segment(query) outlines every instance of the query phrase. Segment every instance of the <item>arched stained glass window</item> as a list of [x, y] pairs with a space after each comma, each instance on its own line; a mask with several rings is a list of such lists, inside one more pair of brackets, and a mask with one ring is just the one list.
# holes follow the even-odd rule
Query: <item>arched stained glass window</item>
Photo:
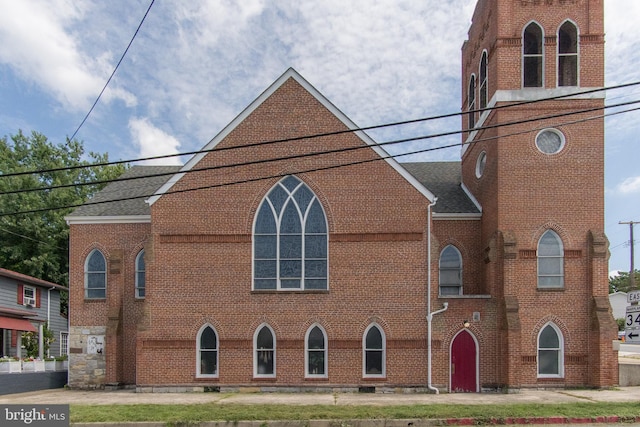
[[326, 290], [328, 281], [328, 238], [326, 217], [320, 202], [308, 186], [294, 176], [287, 176], [271, 189], [258, 210], [254, 228], [254, 278], [253, 287], [257, 290]]
[[578, 86], [578, 31], [576, 26], [569, 21], [565, 21], [559, 29], [558, 34], [558, 86]]
[[544, 40], [543, 36], [543, 32], [540, 26], [535, 23], [531, 23], [524, 29], [523, 40], [523, 87], [543, 87], [543, 44]]
[[562, 335], [559, 329], [552, 323], [548, 323], [542, 328], [538, 337], [538, 377], [564, 377], [564, 356]]
[[145, 267], [144, 250], [139, 252], [136, 258], [135, 265], [135, 275], [136, 273], [135, 282], [135, 294], [136, 298], [144, 298], [145, 296], [146, 280]]
[[305, 375], [308, 377], [327, 377], [327, 341], [325, 332], [320, 325], [314, 325], [307, 331], [307, 335], [305, 343], [306, 347], [306, 366]]
[[547, 230], [541, 237], [538, 243], [537, 253], [538, 271], [538, 288], [560, 288], [564, 287], [564, 251], [562, 241], [558, 235], [552, 230]]
[[369, 326], [365, 332], [363, 343], [363, 357], [364, 377], [381, 377], [385, 376], [385, 337], [378, 325], [373, 324]]
[[452, 245], [447, 245], [440, 254], [439, 267], [439, 294], [444, 296], [447, 295], [462, 295], [462, 257], [458, 249]]
[[275, 377], [275, 356], [276, 348], [275, 337], [272, 329], [267, 325], [262, 325], [258, 330], [254, 338], [254, 346], [255, 350], [254, 357], [254, 376], [259, 377]]
[[484, 110], [487, 106], [488, 100], [488, 85], [487, 62], [487, 51], [485, 50], [482, 54], [479, 70], [479, 93], [480, 103], [479, 108]]
[[468, 100], [468, 128], [470, 132], [475, 127], [476, 119], [476, 114], [474, 110], [476, 109], [476, 78], [475, 74], [472, 74], [470, 79], [467, 96]]
[[95, 249], [90, 253], [85, 262], [85, 298], [92, 299], [102, 299], [106, 298], [106, 260], [103, 254], [99, 250]]
[[218, 337], [212, 326], [207, 325], [200, 330], [198, 338], [198, 346], [197, 377], [218, 377]]

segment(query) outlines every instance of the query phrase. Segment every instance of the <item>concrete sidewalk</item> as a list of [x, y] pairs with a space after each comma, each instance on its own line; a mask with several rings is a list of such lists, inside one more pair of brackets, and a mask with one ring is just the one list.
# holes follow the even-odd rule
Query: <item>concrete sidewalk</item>
[[535, 403], [539, 404], [552, 403], [587, 402], [640, 402], [640, 387], [622, 387], [609, 390], [591, 390], [587, 389], [569, 390], [548, 390], [522, 389], [513, 393], [474, 393], [410, 394], [392, 393], [388, 394], [350, 393], [251, 393], [245, 392], [229, 393], [137, 393], [133, 390], [91, 391], [56, 389], [6, 395], [0, 396], [0, 404], [77, 404], [94, 405], [117, 404], [189, 404], [206, 403], [254, 405], [258, 404], [325, 405], [388, 405], [439, 404], [482, 405], [517, 403]]

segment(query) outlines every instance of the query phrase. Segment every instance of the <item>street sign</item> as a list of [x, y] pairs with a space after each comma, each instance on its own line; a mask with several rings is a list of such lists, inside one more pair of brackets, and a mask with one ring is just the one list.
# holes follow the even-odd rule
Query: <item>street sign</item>
[[637, 291], [631, 291], [627, 293], [627, 302], [630, 303], [640, 303], [640, 290], [635, 290]]
[[625, 330], [625, 344], [640, 344], [640, 328], [628, 328], [626, 329]]
[[625, 344], [640, 344], [640, 305], [633, 306], [626, 306], [625, 325]]

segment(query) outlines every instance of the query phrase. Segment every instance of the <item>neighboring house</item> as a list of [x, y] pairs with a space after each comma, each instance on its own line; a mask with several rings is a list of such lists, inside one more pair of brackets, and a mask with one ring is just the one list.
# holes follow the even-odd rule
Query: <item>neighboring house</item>
[[60, 314], [60, 291], [67, 291], [66, 287], [9, 270], [0, 268], [0, 356], [10, 356], [25, 357], [26, 353], [21, 347], [23, 333], [31, 331], [41, 335], [45, 322], [52, 332], [54, 340], [50, 345], [47, 355], [42, 347], [40, 357], [49, 356], [55, 357], [67, 354], [68, 332], [68, 319]]
[[616, 319], [624, 319], [626, 316], [626, 306], [630, 305], [627, 301], [627, 293], [619, 291], [609, 295], [609, 301], [612, 309], [613, 317]]
[[487, 388], [611, 386], [618, 382], [617, 355], [612, 346], [617, 330], [608, 301], [608, 242], [604, 232], [604, 121], [587, 119], [593, 114], [562, 116], [579, 110], [604, 108], [604, 93], [578, 94], [604, 84], [603, 2], [480, 0], [462, 54], [464, 130], [460, 162], [398, 163], [297, 72], [290, 68], [182, 168], [135, 167], [66, 218], [70, 226], [70, 388], [93, 388], [113, 384], [133, 384], [140, 390], [323, 389], [372, 390], [415, 389], [477, 392]]

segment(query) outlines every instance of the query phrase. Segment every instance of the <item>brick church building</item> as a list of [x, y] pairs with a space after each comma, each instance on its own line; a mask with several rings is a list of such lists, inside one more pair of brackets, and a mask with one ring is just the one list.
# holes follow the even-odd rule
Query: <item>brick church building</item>
[[70, 228], [70, 387], [83, 389], [127, 384], [141, 391], [184, 390], [397, 390], [473, 392], [496, 388], [610, 386], [618, 382], [617, 353], [611, 348], [617, 329], [608, 304], [608, 242], [604, 232], [604, 122], [585, 110], [604, 107], [604, 78], [603, 0], [479, 0], [462, 54], [462, 137], [460, 162], [398, 163], [295, 71], [290, 68], [183, 167], [135, 166], [67, 218]]

